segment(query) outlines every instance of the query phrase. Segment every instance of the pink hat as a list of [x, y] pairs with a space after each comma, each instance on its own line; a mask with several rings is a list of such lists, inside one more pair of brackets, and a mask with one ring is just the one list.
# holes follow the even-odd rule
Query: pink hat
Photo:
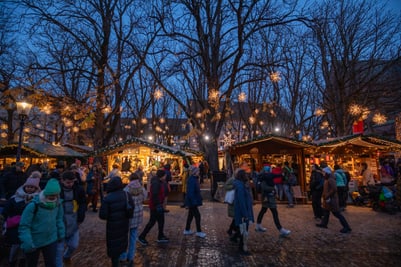
[[26, 186], [32, 186], [36, 188], [36, 189], [40, 189], [39, 185], [40, 179], [36, 178], [28, 178], [24, 184], [23, 186], [25, 187]]

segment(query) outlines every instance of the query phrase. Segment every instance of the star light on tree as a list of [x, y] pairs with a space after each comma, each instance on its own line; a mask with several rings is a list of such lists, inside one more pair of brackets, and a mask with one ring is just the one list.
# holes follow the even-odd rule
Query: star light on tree
[[154, 98], [157, 100], [161, 99], [163, 97], [163, 93], [160, 89], [156, 89], [158, 90], [155, 90], [154, 94]]
[[230, 133], [226, 134], [224, 134], [224, 136], [222, 140], [224, 148], [228, 147], [232, 145], [236, 142], [236, 140], [232, 138]]
[[384, 115], [380, 113], [378, 113], [374, 115], [372, 119], [373, 122], [380, 125], [381, 124], [383, 124], [387, 122], [387, 117]]
[[247, 96], [245, 93], [246, 92], [241, 92], [238, 96], [238, 101], [241, 102], [246, 102]]
[[281, 79], [280, 75], [282, 74], [278, 71], [270, 73], [270, 75], [269, 75], [272, 82], [279, 82]]

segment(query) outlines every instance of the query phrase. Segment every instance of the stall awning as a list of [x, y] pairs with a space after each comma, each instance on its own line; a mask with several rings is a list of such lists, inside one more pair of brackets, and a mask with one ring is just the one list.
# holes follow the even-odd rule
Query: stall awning
[[[84, 157], [85, 155], [74, 150], [70, 148], [62, 146], [58, 146], [47, 143], [24, 143], [21, 147], [21, 154], [23, 157], [27, 157], [31, 158], [36, 157], [40, 158], [49, 157]], [[18, 144], [12, 144], [10, 145], [0, 146], [0, 153], [1, 157], [15, 157], [17, 152]]]
[[159, 150], [159, 151], [183, 157], [191, 157], [195, 156], [195, 154], [188, 152], [183, 151], [177, 148], [168, 146], [167, 145], [157, 144], [150, 142], [147, 141], [140, 138], [136, 138], [134, 137], [122, 142], [117, 143], [97, 150], [93, 152], [95, 156], [99, 156], [106, 155], [111, 153], [120, 151], [125, 149], [134, 147], [139, 146], [145, 146], [150, 148], [154, 150]]

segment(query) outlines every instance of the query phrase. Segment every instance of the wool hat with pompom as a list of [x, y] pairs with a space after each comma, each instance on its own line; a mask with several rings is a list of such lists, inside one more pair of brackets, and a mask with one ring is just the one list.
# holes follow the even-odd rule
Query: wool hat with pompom
[[60, 193], [61, 191], [60, 185], [58, 180], [53, 178], [47, 182], [47, 183], [44, 189], [43, 193], [45, 196], [48, 195], [55, 195]]
[[26, 186], [31, 186], [37, 188], [35, 189], [40, 189], [39, 185], [40, 179], [36, 178], [31, 178], [33, 177], [29, 178], [26, 181], [23, 186], [25, 187]]

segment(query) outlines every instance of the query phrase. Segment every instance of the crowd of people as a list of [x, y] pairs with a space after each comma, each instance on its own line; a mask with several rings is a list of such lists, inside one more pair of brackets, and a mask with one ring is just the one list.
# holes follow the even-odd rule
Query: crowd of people
[[[123, 183], [119, 164], [115, 163], [112, 170], [107, 174], [100, 163], [95, 163], [86, 171], [77, 160], [68, 168], [60, 161], [53, 170], [38, 169], [24, 172], [24, 162], [18, 162], [0, 177], [0, 198], [5, 204], [1, 214], [6, 226], [5, 237], [10, 246], [8, 258], [9, 266], [37, 266], [40, 253], [42, 253], [45, 265], [61, 267], [70, 262], [73, 255], [79, 245], [79, 227], [84, 221], [88, 209], [98, 213], [99, 218], [106, 221], [106, 240], [107, 254], [111, 261], [113, 267], [121, 266], [122, 261], [127, 266], [133, 266], [137, 241], [143, 246], [149, 245], [147, 237], [157, 222], [157, 243], [168, 243], [169, 239], [165, 234], [166, 199], [170, 190], [168, 185], [171, 180], [170, 165], [166, 164], [159, 168], [153, 166], [148, 174], [147, 187], [144, 186], [144, 170], [140, 167], [129, 175], [129, 183]], [[277, 206], [277, 200], [282, 200], [285, 193], [289, 208], [294, 207], [290, 178], [295, 175], [297, 167], [288, 163], [273, 165], [265, 161], [260, 172], [256, 172], [255, 167], [245, 162], [236, 165], [232, 175], [225, 183], [225, 192], [234, 191], [232, 200], [228, 204], [228, 213], [231, 223], [227, 231], [230, 241], [237, 243], [239, 253], [246, 256], [251, 254], [248, 246], [249, 228], [254, 223], [254, 230], [261, 234], [268, 230], [261, 225], [268, 208], [272, 214], [274, 224], [282, 238], [290, 235], [291, 231], [283, 227], [280, 221]], [[336, 164], [332, 170], [323, 160], [320, 164], [313, 164], [309, 185], [312, 199], [312, 207], [317, 227], [327, 228], [330, 214], [336, 217], [342, 226], [341, 233], [350, 233], [352, 230], [342, 212], [346, 208], [348, 192], [349, 174]], [[200, 189], [203, 165], [184, 162], [182, 171], [183, 183], [183, 202], [181, 207], [186, 209], [187, 219], [182, 229], [185, 236], [194, 235], [198, 238], [205, 238], [207, 234], [202, 230], [200, 206], [204, 205]], [[363, 183], [367, 185], [375, 182], [367, 167], [362, 163]], [[149, 221], [143, 225], [144, 200], [149, 202]], [[261, 201], [260, 211], [254, 217], [253, 206], [256, 197]], [[195, 228], [191, 229], [192, 221], [195, 221]]]

